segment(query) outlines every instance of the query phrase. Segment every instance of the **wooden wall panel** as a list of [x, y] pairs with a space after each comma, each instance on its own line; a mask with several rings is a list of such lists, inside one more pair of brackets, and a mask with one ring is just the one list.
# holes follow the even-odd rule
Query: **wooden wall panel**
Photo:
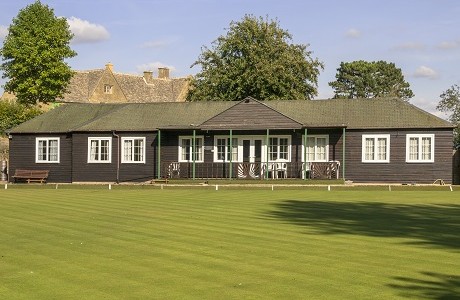
[[[16, 169], [48, 170], [50, 171], [48, 179], [48, 182], [65, 182], [63, 183], [71, 182], [71, 139], [70, 135], [62, 134], [39, 135], [21, 134], [15, 134], [10, 141], [9, 181], [14, 182], [12, 177]], [[60, 163], [35, 163], [36, 153], [36, 137], [60, 137]]]

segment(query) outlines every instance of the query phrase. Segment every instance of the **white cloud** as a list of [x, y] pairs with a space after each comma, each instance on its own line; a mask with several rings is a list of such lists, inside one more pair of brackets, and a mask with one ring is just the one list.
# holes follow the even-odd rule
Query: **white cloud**
[[437, 48], [447, 50], [460, 48], [460, 41], [445, 41], [441, 43], [437, 46]]
[[360, 38], [361, 36], [361, 32], [359, 30], [352, 28], [348, 30], [345, 34], [346, 37], [351, 38]]
[[67, 21], [69, 25], [70, 29], [74, 35], [72, 42], [76, 44], [83, 43], [93, 43], [98, 42], [109, 39], [110, 35], [109, 33], [102, 25], [90, 23], [91, 22], [74, 17], [70, 17]]
[[414, 73], [414, 77], [419, 78], [437, 79], [439, 77], [438, 73], [434, 70], [426, 66], [420, 66], [419, 69], [418, 67]]
[[1, 25], [0, 26], [0, 39], [4, 39], [8, 34], [8, 27]]
[[136, 66], [136, 67], [139, 72], [148, 71], [152, 71], [157, 72], [158, 68], [164, 67], [169, 68], [169, 69], [171, 72], [176, 70], [177, 69], [173, 66], [170, 66], [163, 63], [156, 61], [158, 62], [152, 62]]

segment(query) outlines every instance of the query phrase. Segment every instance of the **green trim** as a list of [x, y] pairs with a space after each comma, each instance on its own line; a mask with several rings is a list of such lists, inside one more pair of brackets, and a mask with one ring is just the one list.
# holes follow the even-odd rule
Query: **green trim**
[[161, 177], [161, 132], [159, 129], [158, 132], [157, 137], [158, 141], [157, 158], [157, 178], [160, 179]]
[[346, 146], [345, 148], [346, 140], [346, 129], [344, 126], [343, 131], [343, 135], [342, 133], [343, 138], [342, 153], [343, 153], [342, 162], [342, 177], [344, 181], [345, 179], [345, 154]]
[[192, 167], [192, 179], [195, 180], [196, 164], [196, 131], [194, 128], [193, 132], [192, 147], [192, 162], [193, 160]]
[[269, 164], [268, 159], [269, 161], [268, 153], [269, 153], [268, 149], [269, 145], [269, 129], [267, 129], [266, 136], [266, 162], [265, 175], [265, 179], [268, 180], [268, 172], [269, 172], [268, 168]]
[[232, 174], [233, 176], [232, 171], [233, 171], [232, 168], [232, 149], [233, 151], [232, 144], [232, 129], [230, 129], [230, 137], [229, 146], [230, 150], [229, 148], [230, 153], [229, 154], [230, 158], [229, 163], [229, 177], [230, 181], [232, 178]]
[[308, 130], [306, 127], [304, 130], [304, 163], [305, 168], [303, 168], [302, 172], [304, 173], [303, 175], [303, 179], [306, 180], [307, 178], [306, 174], [307, 174], [306, 168], [307, 164], [307, 136]]

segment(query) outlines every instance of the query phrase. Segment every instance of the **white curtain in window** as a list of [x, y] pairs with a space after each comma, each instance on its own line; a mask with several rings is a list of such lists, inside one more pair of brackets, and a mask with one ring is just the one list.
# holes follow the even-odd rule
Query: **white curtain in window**
[[131, 140], [125, 140], [124, 143], [123, 148], [124, 146], [124, 161], [132, 161], [132, 157], [131, 156], [133, 148], [133, 141]]
[[377, 148], [378, 146], [377, 155], [378, 155], [377, 159], [382, 161], [387, 159], [387, 155], [386, 151], [387, 147], [387, 139], [385, 138], [378, 138], [377, 141]]
[[409, 156], [410, 160], [418, 160], [418, 147], [419, 139], [415, 137], [411, 137], [409, 141]]
[[49, 161], [54, 161], [52, 162], [58, 161], [58, 141], [56, 140], [49, 140]]
[[96, 140], [91, 140], [90, 147], [90, 160], [92, 161], [96, 161], [98, 158], [97, 151], [98, 153], [98, 141]]
[[315, 161], [315, 138], [313, 137], [307, 137], [307, 138], [306, 157], [308, 162]]
[[422, 160], [431, 160], [431, 138], [429, 137], [423, 137], [422, 140], [422, 151], [421, 149], [422, 155]]
[[374, 142], [375, 142], [374, 138], [366, 138], [365, 143], [366, 141], [365, 150], [365, 159], [369, 161], [374, 160]]

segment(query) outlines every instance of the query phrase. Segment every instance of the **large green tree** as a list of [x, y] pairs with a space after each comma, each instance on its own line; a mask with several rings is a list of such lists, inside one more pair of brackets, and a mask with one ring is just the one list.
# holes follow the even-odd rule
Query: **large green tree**
[[390, 63], [383, 61], [375, 61], [371, 62], [361, 60], [350, 62], [342, 62], [337, 70], [336, 81], [328, 83], [334, 90], [334, 98], [365, 98], [388, 97], [397, 97], [407, 101], [414, 96], [409, 84], [405, 79], [400, 68], [397, 68], [394, 63]]
[[18, 15], [14, 18], [8, 30], [8, 34], [4, 40], [3, 46], [0, 51], [3, 61], [0, 68], [3, 72], [3, 78], [8, 78], [4, 87], [5, 91], [14, 93], [20, 103], [33, 105], [39, 102], [45, 103], [50, 102], [63, 95], [73, 73], [64, 59], [73, 57], [77, 54], [68, 46], [73, 36], [66, 19], [55, 17], [53, 9], [37, 1], [19, 11]]
[[232, 21], [226, 35], [220, 36], [214, 41], [211, 49], [204, 46], [198, 60], [191, 66], [200, 65], [202, 70], [192, 78], [191, 89], [188, 95], [188, 100], [239, 100], [249, 96], [262, 100], [283, 99], [310, 99], [317, 94], [317, 80], [319, 73], [323, 68], [323, 63], [316, 58], [312, 58], [312, 52], [307, 50], [308, 45], [298, 44], [292, 44], [292, 37], [289, 32], [280, 28], [278, 21], [247, 15], [239, 22]]
[[441, 98], [436, 108], [437, 110], [448, 113], [449, 117], [448, 116], [449, 121], [453, 123], [456, 127], [454, 130], [454, 145], [460, 145], [460, 85], [455, 84], [441, 94], [440, 97]]

